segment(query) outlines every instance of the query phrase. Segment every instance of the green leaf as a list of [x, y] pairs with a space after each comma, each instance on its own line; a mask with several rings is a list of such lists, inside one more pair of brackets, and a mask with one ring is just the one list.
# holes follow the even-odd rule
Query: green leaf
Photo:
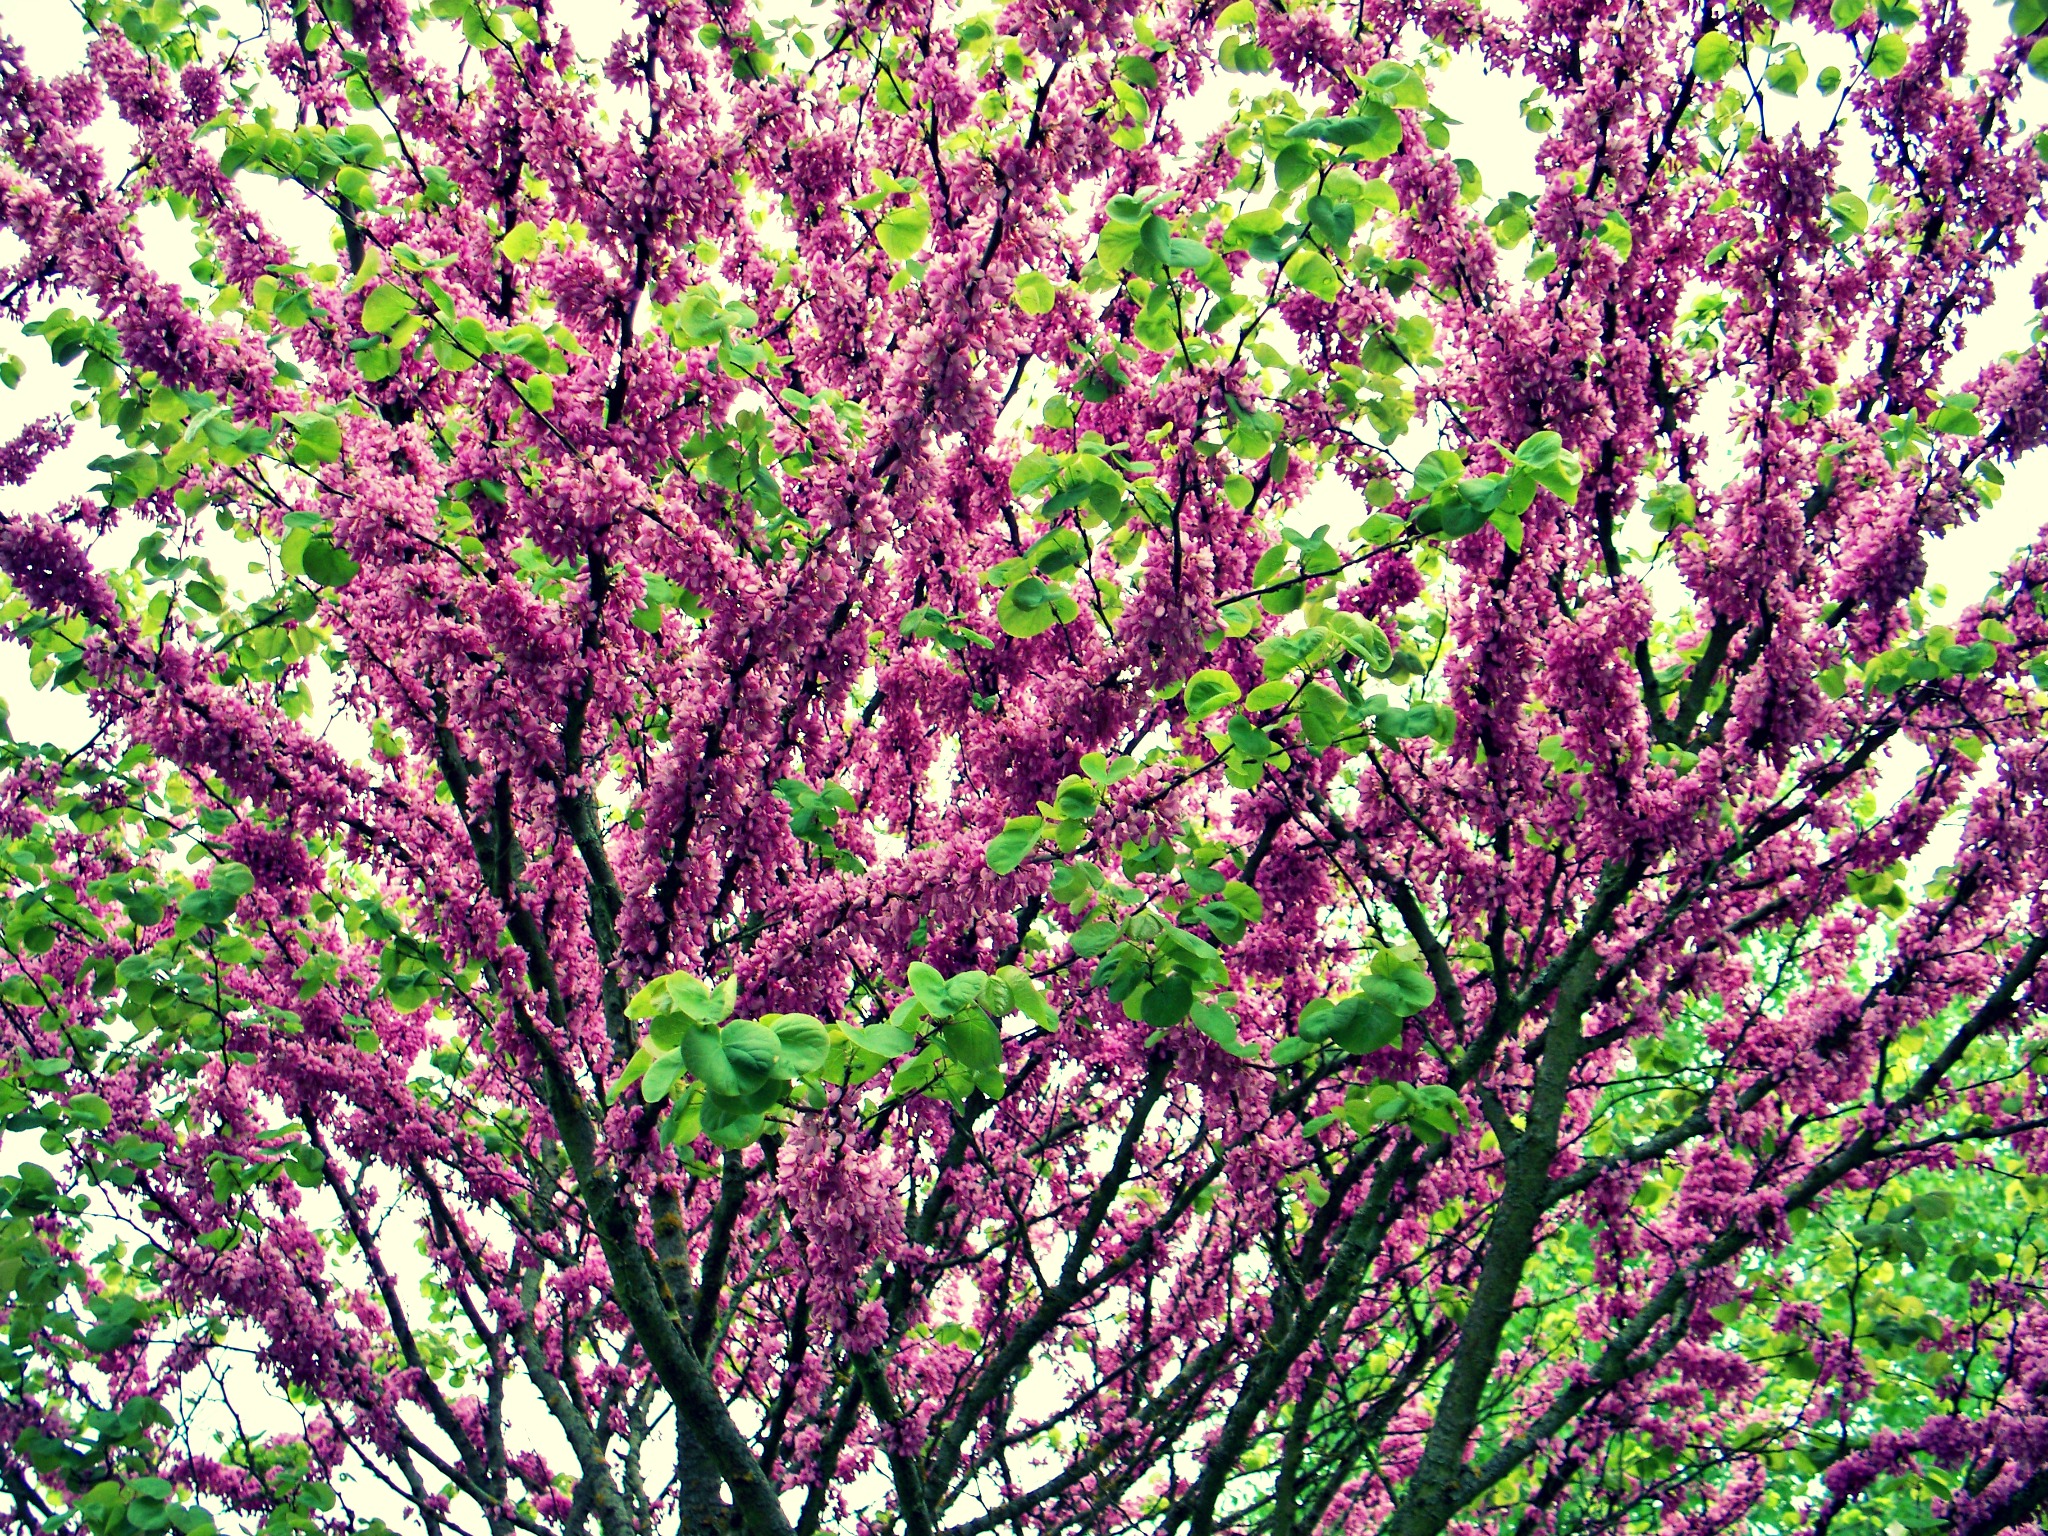
[[949, 1016], [952, 1010], [947, 1000], [945, 978], [937, 969], [922, 961], [913, 961], [908, 966], [906, 979], [918, 1003], [932, 1016], [942, 1018]]
[[1015, 871], [1036, 845], [1045, 825], [1043, 818], [1034, 815], [1012, 818], [1007, 821], [1003, 830], [985, 846], [985, 860], [989, 869], [1002, 876]]
[[1009, 486], [1014, 495], [1029, 495], [1056, 483], [1060, 473], [1059, 462], [1041, 451], [1035, 450], [1027, 453], [1014, 465], [1009, 478]]
[[627, 1017], [638, 1019], [656, 1018], [665, 1015], [681, 1015], [705, 1025], [716, 1025], [730, 1016], [735, 1002], [736, 982], [732, 977], [715, 990], [694, 976], [678, 972], [655, 978], [640, 989], [626, 1005]]
[[554, 405], [554, 381], [545, 374], [536, 374], [526, 380], [514, 381], [514, 387], [529, 407], [538, 414], [544, 415], [552, 410]]
[[[1926, 424], [1929, 431], [1947, 435], [1978, 436], [1984, 431], [1983, 425], [1975, 410], [1980, 401], [1976, 395], [1964, 393], [1947, 396], [1930, 416]], [[2035, 52], [2048, 60], [2048, 38], [2036, 45]]]
[[[220, 926], [232, 916], [238, 902], [238, 896], [231, 891], [216, 887], [194, 889], [179, 902], [180, 916], [208, 926]], [[43, 929], [48, 934], [54, 930]]]
[[1269, 49], [1237, 36], [1226, 36], [1218, 48], [1219, 62], [1224, 70], [1235, 73], [1254, 74], [1265, 73], [1273, 68], [1273, 58]]
[[660, 1054], [644, 1043], [635, 1053], [619, 1077], [612, 1085], [607, 1096], [608, 1102], [615, 1102], [626, 1089], [643, 1077]]
[[1399, 1043], [1403, 1031], [1398, 1016], [1381, 1002], [1362, 991], [1337, 1000], [1325, 1022], [1325, 1035], [1340, 1049], [1351, 1055], [1366, 1055]]
[[894, 209], [885, 214], [876, 226], [877, 237], [888, 256], [898, 261], [908, 260], [922, 248], [930, 232], [930, 211], [921, 195], [910, 206]]
[[1203, 719], [1237, 703], [1242, 698], [1242, 691], [1231, 675], [1216, 669], [1204, 669], [1196, 673], [1188, 682], [1184, 691], [1187, 716], [1192, 722]]
[[699, 1024], [684, 1031], [679, 1047], [683, 1061], [692, 1077], [712, 1093], [736, 1097], [746, 1090], [725, 1052], [719, 1031]]
[[1381, 740], [1389, 742], [1426, 737], [1432, 733], [1435, 723], [1435, 710], [1433, 705], [1426, 703], [1405, 708], [1393, 709], [1380, 714], [1375, 721], [1375, 730]]
[[1645, 509], [1649, 514], [1652, 528], [1660, 532], [1669, 532], [1678, 527], [1689, 526], [1694, 522], [1697, 514], [1697, 504], [1689, 488], [1681, 483], [1674, 482], [1658, 486], [1645, 501]]
[[287, 417], [293, 429], [294, 439], [291, 455], [293, 462], [303, 467], [336, 463], [340, 458], [342, 445], [339, 424], [334, 417], [319, 413], [296, 413]]
[[748, 1111], [743, 1104], [733, 1102], [732, 1097], [713, 1094], [706, 1098], [701, 1111], [701, 1133], [720, 1146], [732, 1150], [743, 1149], [758, 1140], [765, 1126], [764, 1116], [757, 1112]]
[[729, 977], [715, 988], [707, 987], [689, 976], [680, 976], [672, 980], [692, 985], [672, 985], [671, 995], [677, 1007], [697, 1022], [708, 1025], [718, 1024], [731, 1016], [736, 1002], [736, 978]]
[[946, 981], [944, 992], [945, 1001], [944, 1016], [955, 1016], [976, 1005], [987, 987], [988, 979], [984, 973], [971, 970], [957, 974]]
[[1425, 499], [1463, 479], [1466, 466], [1461, 456], [1451, 450], [1437, 449], [1425, 454], [1417, 464], [1410, 493], [1411, 499]]
[[1134, 85], [1147, 89], [1155, 87], [1158, 83], [1158, 71], [1152, 59], [1144, 55], [1132, 54], [1119, 57], [1116, 67], [1119, 74]]
[[1055, 793], [1053, 807], [1062, 820], [1085, 821], [1093, 817], [1100, 803], [1100, 793], [1094, 783], [1082, 776], [1074, 775], [1062, 780]]
[[354, 354], [358, 370], [365, 381], [375, 383], [394, 376], [402, 365], [405, 356], [400, 348], [388, 343], [367, 348]]
[[1256, 726], [1240, 713], [1230, 720], [1227, 731], [1229, 742], [1238, 756], [1249, 761], [1262, 761], [1276, 754], [1277, 749], [1271, 736], [1265, 731]]
[[1187, 977], [1176, 971], [1155, 980], [1140, 1002], [1140, 1015], [1144, 1022], [1155, 1027], [1165, 1027], [1179, 1022], [1187, 1017], [1193, 1002], [1193, 986]]
[[994, 1020], [1000, 1021], [1016, 1011], [1017, 1005], [1007, 978], [1021, 974], [1015, 966], [1003, 968], [985, 980], [976, 1004]]
[[[1239, 1036], [1236, 1018], [1227, 1010], [1208, 1001], [1197, 1001], [1191, 1006], [1190, 1019], [1197, 1029], [1228, 1053], [1241, 1059], [1257, 1059], [1257, 1048], [1244, 1043]], [[1279, 1065], [1279, 1052], [1276, 1047], [1275, 1060]]]
[[1401, 143], [1401, 120], [1395, 111], [1376, 102], [1359, 101], [1348, 117], [1313, 120], [1289, 129], [1289, 139], [1316, 139], [1356, 152], [1361, 158], [1369, 160], [1382, 158], [1396, 151]]
[[1007, 988], [1010, 995], [1011, 1011], [1021, 1013], [1035, 1024], [1050, 1032], [1058, 1030], [1059, 1021], [1030, 975], [1017, 966], [1004, 966], [995, 973], [995, 978]]
[[1154, 286], [1131, 326], [1131, 338], [1151, 351], [1164, 354], [1174, 352], [1180, 344], [1180, 331], [1174, 284], [1162, 282]]
[[1710, 81], [1718, 81], [1740, 63], [1741, 54], [1736, 44], [1725, 34], [1717, 30], [1704, 33], [1695, 49], [1694, 70], [1701, 78]]
[[669, 1147], [686, 1146], [695, 1141], [702, 1132], [701, 1119], [707, 1096], [696, 1088], [690, 1088], [675, 1096], [671, 1110], [664, 1120], [661, 1132], [662, 1143]]
[[1140, 246], [1157, 262], [1164, 263], [1168, 256], [1172, 239], [1171, 227], [1166, 219], [1156, 214], [1149, 214], [1140, 226]]
[[1617, 215], [1609, 214], [1603, 220], [1596, 232], [1596, 238], [1613, 249], [1622, 260], [1626, 260], [1633, 251], [1633, 236], [1629, 225]]
[[1374, 66], [1366, 78], [1366, 85], [1396, 106], [1422, 108], [1427, 105], [1427, 94], [1421, 79], [1414, 70], [1389, 58]]
[[686, 1066], [686, 1059], [682, 1050], [674, 1049], [654, 1058], [640, 1079], [642, 1097], [645, 1102], [654, 1103], [668, 1098]]
[[1003, 1064], [1000, 1035], [993, 1024], [980, 1009], [974, 1007], [941, 1027], [940, 1037], [948, 1055], [970, 1071], [976, 1073], [998, 1069]]
[[1343, 734], [1348, 718], [1350, 706], [1341, 694], [1319, 682], [1311, 682], [1303, 688], [1298, 709], [1305, 734], [1311, 744], [1319, 749], [1334, 743]]
[[1284, 146], [1274, 158], [1273, 166], [1276, 185], [1283, 191], [1290, 191], [1306, 183], [1316, 174], [1317, 157], [1304, 143], [1291, 143]]
[[1766, 66], [1764, 73], [1767, 87], [1784, 95], [1796, 95], [1808, 76], [1809, 67], [1800, 48], [1793, 46]]
[[1018, 276], [1013, 289], [1016, 306], [1026, 314], [1041, 315], [1051, 311], [1056, 301], [1056, 292], [1051, 282], [1041, 272], [1027, 271]]
[[1911, 1207], [1913, 1216], [1923, 1220], [1937, 1221], [1947, 1220], [1955, 1214], [1957, 1203], [1955, 1195], [1948, 1190], [1930, 1190], [1916, 1196]]
[[1219, 944], [1232, 946], [1242, 938], [1247, 926], [1244, 914], [1231, 904], [1222, 902], [1211, 902], [1197, 909], [1194, 915], [1209, 931]]
[[[1879, 80], [1892, 78], [1903, 70], [1909, 58], [1909, 47], [1904, 37], [1894, 32], [1881, 33], [1873, 42], [1866, 61], [1869, 74]], [[2033, 59], [2030, 53], [2030, 68]]]
[[928, 1045], [911, 1061], [896, 1071], [890, 1079], [890, 1093], [898, 1095], [906, 1095], [922, 1091], [930, 1084], [939, 1071], [940, 1043], [935, 1041]]
[[1516, 450], [1513, 462], [1519, 469], [1529, 472], [1537, 482], [1568, 504], [1576, 501], [1583, 472], [1579, 456], [1564, 447], [1558, 433], [1545, 431], [1537, 433], [1526, 439]]
[[360, 571], [358, 563], [328, 537], [317, 536], [308, 541], [300, 557], [301, 568], [308, 579], [321, 586], [333, 588], [345, 587]]
[[777, 1043], [779, 1071], [789, 1076], [803, 1078], [812, 1077], [822, 1069], [829, 1053], [829, 1033], [815, 1017], [803, 1014], [786, 1014], [775, 1017], [772, 1027]]
[[1844, 190], [1831, 195], [1827, 200], [1827, 207], [1835, 216], [1844, 233], [1862, 233], [1868, 226], [1870, 214], [1867, 203], [1860, 197], [1852, 192]]
[[1517, 463], [1532, 470], [1541, 470], [1555, 465], [1560, 462], [1564, 454], [1563, 441], [1560, 435], [1553, 431], [1541, 431], [1527, 437], [1515, 451], [1514, 458]]
[[1314, 1054], [1317, 1048], [1316, 1042], [1298, 1035], [1283, 1038], [1275, 1042], [1270, 1057], [1271, 1063], [1277, 1067], [1292, 1065], [1301, 1061]]
[[510, 262], [523, 263], [538, 255], [542, 247], [542, 240], [538, 229], [531, 220], [518, 222], [499, 242], [499, 250]]
[[1104, 225], [1098, 240], [1097, 255], [1098, 263], [1104, 271], [1112, 275], [1120, 274], [1128, 269], [1141, 247], [1141, 225], [1114, 220]]
[[780, 1055], [777, 1037], [773, 1031], [754, 1020], [741, 1019], [727, 1024], [720, 1033], [719, 1042], [724, 1055], [743, 1087], [749, 1091], [760, 1086], [768, 1078], [776, 1073]]
[[915, 1042], [909, 1033], [890, 1022], [867, 1026], [841, 1024], [840, 1029], [854, 1045], [873, 1054], [892, 1060], [910, 1051]]
[[380, 284], [365, 297], [362, 312], [362, 322], [364, 329], [381, 334], [389, 334], [402, 321], [413, 312], [415, 301], [404, 289], [392, 284]]
[[1073, 933], [1070, 943], [1075, 954], [1083, 958], [1091, 958], [1101, 955], [1115, 943], [1118, 935], [1117, 924], [1098, 919], [1087, 923]]
[[461, 372], [472, 368], [490, 349], [488, 332], [479, 320], [466, 317], [455, 322], [451, 328], [444, 325], [435, 329], [429, 337], [430, 348], [439, 366], [450, 371]]
[[1897, 692], [1911, 680], [1912, 654], [1903, 648], [1894, 648], [1872, 659], [1864, 668], [1864, 685], [1873, 692], [1886, 695]]
[[1341, 280], [1336, 270], [1325, 257], [1311, 248], [1303, 247], [1289, 261], [1284, 270], [1288, 280], [1324, 301], [1334, 301], [1340, 292]]
[[1025, 577], [1009, 587], [998, 604], [997, 616], [999, 627], [1012, 638], [1031, 638], [1078, 616], [1078, 606], [1070, 595], [1050, 586], [1040, 578], [1034, 575]]
[[1356, 227], [1356, 210], [1351, 203], [1338, 201], [1326, 195], [1319, 194], [1308, 199], [1302, 210], [1315, 230], [1332, 249], [1341, 249], [1348, 246]]
[[1428, 1007], [1437, 996], [1436, 987], [1427, 970], [1420, 965], [1400, 960], [1386, 951], [1376, 956], [1371, 969], [1374, 976], [1391, 984], [1393, 1010], [1403, 1017], [1409, 1017]]
[[95, 1131], [105, 1131], [112, 1123], [112, 1111], [107, 1101], [98, 1094], [83, 1092], [71, 1096], [65, 1103], [66, 1116], [74, 1123]]

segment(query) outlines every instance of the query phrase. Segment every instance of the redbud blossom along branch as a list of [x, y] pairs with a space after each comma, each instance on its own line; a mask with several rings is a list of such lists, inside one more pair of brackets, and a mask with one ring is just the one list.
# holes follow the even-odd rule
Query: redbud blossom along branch
[[[96, 727], [83, 747], [5, 744], [0, 1106], [43, 1156], [0, 1178], [0, 1495], [24, 1530], [582, 1533], [1550, 1532], [2031, 1528], [2048, 1504], [2043, 1035], [2048, 541], [1997, 498], [2048, 433], [2040, 334], [1965, 366], [1965, 330], [2023, 275], [2044, 163], [2024, 118], [2048, 0], [1970, 23], [1953, 0], [1466, 4], [844, 5], [801, 18], [645, 0], [595, 55], [581, 7], [388, 0], [85, 1], [88, 68], [45, 79], [0, 41], [0, 305], [77, 389], [0, 449], [0, 484], [98, 433], [92, 494], [0, 522], [1, 618], [39, 685], [84, 696]], [[1532, 185], [1487, 188], [1454, 115], [1461, 60], [1524, 97]], [[2006, 518], [2021, 552], [1953, 619], [1924, 591], [1932, 543], [1976, 518]], [[168, 217], [198, 258], [175, 274], [141, 235]]]

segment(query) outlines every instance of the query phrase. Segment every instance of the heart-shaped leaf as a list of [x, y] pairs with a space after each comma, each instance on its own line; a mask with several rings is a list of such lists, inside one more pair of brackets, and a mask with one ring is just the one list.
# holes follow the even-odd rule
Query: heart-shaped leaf
[[829, 1051], [829, 1035], [823, 1024], [812, 1016], [801, 1014], [784, 1014], [775, 1018], [772, 1025], [777, 1045], [779, 1075], [801, 1078], [813, 1077], [824, 1067]]

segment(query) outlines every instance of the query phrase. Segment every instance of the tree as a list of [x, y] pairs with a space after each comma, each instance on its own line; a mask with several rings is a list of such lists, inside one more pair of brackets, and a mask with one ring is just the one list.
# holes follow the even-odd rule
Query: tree
[[[84, 747], [11, 744], [4, 760], [6, 1129], [4, 1193], [5, 1485], [17, 1525], [52, 1531], [792, 1532], [1662, 1530], [2028, 1527], [2048, 1504], [2041, 1248], [2048, 544], [2037, 539], [1953, 619], [1923, 591], [1930, 542], [1981, 512], [2048, 431], [2040, 338], [1981, 366], [1957, 358], [2041, 211], [2041, 163], [2018, 106], [2048, 5], [2018, 0], [1974, 72], [1954, 0], [1683, 6], [1128, 5], [952, 14], [876, 3], [808, 22], [647, 0], [597, 61], [577, 51], [575, 7], [305, 0], [245, 10], [86, 0], [90, 73], [44, 80], [0, 46], [0, 216], [15, 239], [0, 298], [79, 392], [0, 451], [11, 486], [79, 430], [117, 436], [93, 495], [0, 525], [6, 624], [44, 686], [85, 696], [98, 727]], [[1524, 77], [1541, 185], [1489, 195], [1434, 90], [1460, 55]], [[143, 249], [150, 221], [192, 241], [189, 281]], [[88, 131], [102, 109], [126, 125], [126, 161]]]

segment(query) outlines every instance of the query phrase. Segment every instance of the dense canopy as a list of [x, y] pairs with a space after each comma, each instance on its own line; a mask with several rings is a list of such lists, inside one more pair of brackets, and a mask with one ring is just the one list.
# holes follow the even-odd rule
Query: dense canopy
[[[23, 1532], [813, 1535], [2032, 1530], [2048, 1505], [2048, 976], [2048, 546], [2003, 476], [2048, 439], [2041, 333], [1983, 336], [1994, 297], [2028, 309], [2048, 0], [1970, 17], [1953, 1], [1017, 0], [1003, 9], [849, 0], [784, 14], [716, 0], [642, 0], [631, 12], [470, 0], [85, 0], [87, 67], [45, 76], [0, 41], [0, 305], [31, 339], [0, 377], [48, 393], [0, 454], [0, 620], [41, 686], [85, 700], [89, 740], [45, 745], [26, 697], [1, 757], [0, 1505]], [[1455, 83], [1518, 105], [1532, 179], [1489, 187], [1471, 154]], [[1934, 541], [1984, 518], [2018, 554], [1951, 609], [1927, 585]], [[36, 493], [41, 463], [98, 441], [89, 494]]]

